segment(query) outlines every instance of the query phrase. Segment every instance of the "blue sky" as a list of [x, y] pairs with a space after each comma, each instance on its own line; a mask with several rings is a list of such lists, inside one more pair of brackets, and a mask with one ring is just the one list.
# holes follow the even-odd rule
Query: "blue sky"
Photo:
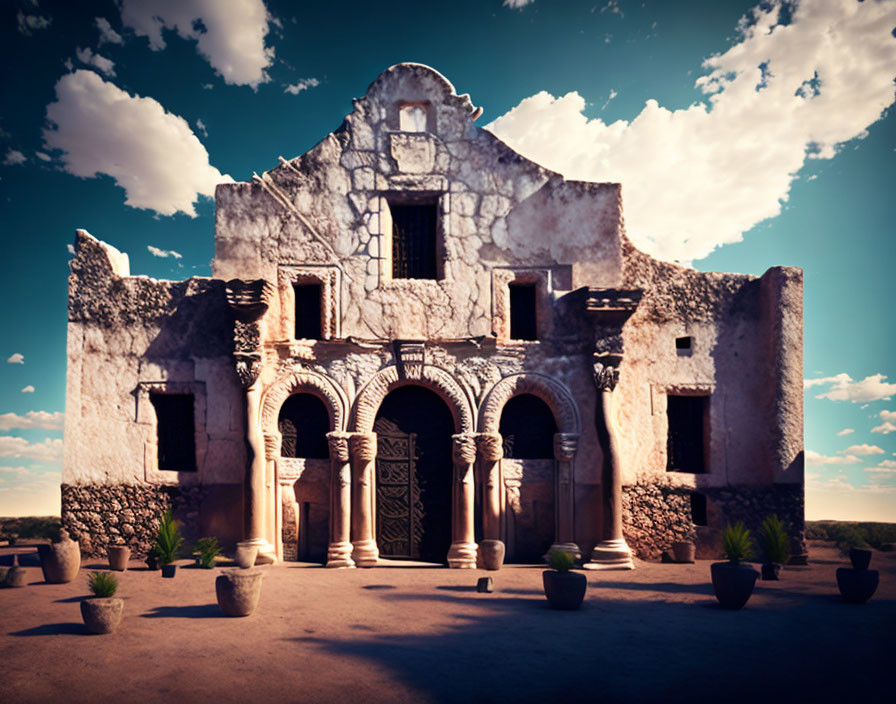
[[0, 516], [57, 512], [65, 386], [66, 275], [75, 228], [83, 228], [129, 254], [132, 273], [174, 279], [210, 274], [214, 226], [213, 187], [223, 179], [245, 180], [305, 151], [337, 126], [378, 73], [395, 62], [416, 61], [432, 65], [485, 111], [479, 121], [528, 157], [575, 178], [622, 182], [628, 235], [645, 251], [702, 269], [760, 273], [778, 263], [805, 268], [807, 517], [896, 521], [896, 369], [893, 360], [893, 185], [896, 181], [896, 119], [892, 107], [896, 74], [896, 1], [806, 0], [796, 3], [613, 1], [457, 0], [451, 3], [373, 2], [332, 4], [242, 0], [123, 0], [119, 3], [6, 0], [0, 4], [0, 217], [6, 255], [0, 263]]

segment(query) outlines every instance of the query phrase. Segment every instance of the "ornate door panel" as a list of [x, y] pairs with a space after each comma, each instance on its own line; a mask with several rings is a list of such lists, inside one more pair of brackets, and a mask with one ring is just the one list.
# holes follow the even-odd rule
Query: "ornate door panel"
[[376, 498], [378, 522], [377, 537], [380, 552], [383, 556], [417, 558], [421, 557], [419, 548], [423, 535], [422, 524], [424, 513], [417, 476], [416, 459], [417, 461], [416, 433], [378, 432], [376, 471]]

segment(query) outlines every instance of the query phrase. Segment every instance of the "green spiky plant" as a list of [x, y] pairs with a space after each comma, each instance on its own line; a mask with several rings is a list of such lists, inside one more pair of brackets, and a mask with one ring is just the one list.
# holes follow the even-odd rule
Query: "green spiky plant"
[[118, 579], [110, 572], [91, 572], [88, 576], [88, 587], [95, 597], [100, 598], [107, 598], [111, 597], [116, 593], [118, 585]]
[[155, 541], [155, 547], [158, 553], [160, 563], [164, 565], [172, 563], [178, 558], [183, 539], [180, 534], [178, 522], [173, 517], [172, 511], [169, 509], [160, 518]]
[[739, 521], [733, 525], [728, 523], [722, 534], [722, 544], [724, 555], [731, 562], [736, 564], [752, 557], [754, 545], [753, 539], [751, 534], [742, 521]]
[[216, 537], [205, 537], [197, 540], [197, 550], [199, 553], [199, 563], [203, 568], [210, 569], [214, 567], [216, 557], [221, 551]]
[[554, 549], [549, 552], [549, 566], [556, 571], [562, 573], [568, 572], [574, 565], [574, 558], [568, 553], [562, 550]]
[[759, 544], [766, 561], [772, 563], [785, 564], [790, 556], [789, 539], [783, 524], [775, 513], [766, 517], [760, 527], [758, 534]]

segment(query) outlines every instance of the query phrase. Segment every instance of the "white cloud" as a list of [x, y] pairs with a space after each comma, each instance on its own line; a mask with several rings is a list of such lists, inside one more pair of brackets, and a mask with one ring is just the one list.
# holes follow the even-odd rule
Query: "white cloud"
[[175, 259], [182, 259], [182, 255], [174, 250], [164, 250], [148, 244], [147, 249], [153, 256], [163, 258], [167, 258], [171, 257]]
[[208, 135], [207, 127], [201, 119], [197, 119], [196, 122], [197, 129], [202, 133], [204, 137], [207, 137]]
[[896, 411], [883, 410], [879, 414], [880, 418], [884, 421], [896, 422]]
[[40, 461], [53, 462], [61, 460], [63, 441], [59, 439], [47, 439], [43, 441], [32, 443], [21, 437], [7, 436], [0, 436], [0, 457], [7, 457], [28, 459]]
[[9, 149], [4, 159], [3, 164], [6, 165], [18, 165], [24, 163], [27, 159], [24, 154], [20, 151], [12, 149]]
[[35, 387], [31, 385], [27, 385], [21, 389], [21, 393], [34, 393], [35, 391]]
[[871, 429], [872, 434], [873, 433], [888, 434], [892, 432], [896, 432], [896, 426], [891, 422], [887, 421]]
[[284, 92], [296, 95], [305, 90], [319, 86], [321, 84], [317, 78], [310, 77], [312, 78], [300, 79], [296, 84], [286, 85]]
[[76, 253], [75, 249], [73, 244], [69, 243], [66, 246], [67, 250], [70, 254], [75, 255]]
[[226, 83], [256, 87], [270, 79], [265, 70], [273, 63], [274, 49], [265, 45], [265, 38], [269, 30], [269, 16], [263, 0], [231, 0], [225, 3], [214, 0], [156, 0], [150, 3], [143, 0], [122, 0], [121, 15], [123, 25], [131, 28], [139, 35], [149, 38], [150, 48], [157, 51], [166, 47], [162, 29], [175, 29], [183, 39], [196, 39], [199, 52], [224, 79]]
[[530, 4], [534, 3], [535, 0], [504, 0], [502, 4], [506, 7], [513, 9], [520, 9]]
[[151, 209], [163, 215], [172, 215], [179, 211], [195, 218], [194, 202], [200, 195], [213, 196], [215, 185], [233, 180], [210, 165], [207, 151], [183, 118], [167, 112], [155, 99], [131, 95], [91, 71], [79, 70], [59, 78], [56, 87], [57, 101], [47, 106], [47, 118], [56, 126], [44, 130], [44, 140], [48, 147], [61, 150], [65, 170], [79, 177], [92, 178], [100, 174], [110, 174], [127, 193], [126, 204], [132, 207]]
[[39, 151], [35, 152], [35, 154], [39, 160], [47, 162], [52, 161], [52, 157], [43, 152]]
[[24, 356], [20, 353], [14, 353], [7, 359], [7, 363], [14, 364], [24, 364]]
[[896, 460], [888, 460], [882, 460], [878, 466], [866, 468], [865, 471], [875, 473], [886, 473], [884, 474], [896, 473]]
[[23, 415], [19, 415], [12, 413], [0, 414], [0, 431], [6, 431], [12, 429], [28, 429], [37, 428], [51, 430], [61, 430], [63, 426], [64, 414], [60, 412], [30, 411]]
[[[500, 138], [530, 158], [573, 179], [622, 182], [627, 232], [637, 246], [663, 259], [690, 261], [704, 257], [719, 245], [742, 240], [742, 234], [765, 219], [778, 216], [794, 179], [808, 157], [832, 158], [841, 143], [862, 136], [894, 100], [893, 77], [896, 72], [896, 42], [890, 32], [896, 22], [896, 3], [843, 0], [803, 0], [795, 9], [789, 26], [775, 25], [781, 2], [770, 2], [752, 11], [752, 24], [740, 27], [741, 39], [723, 54], [707, 58], [695, 87], [709, 95], [708, 103], [672, 111], [650, 99], [635, 120], [608, 123], [585, 117], [586, 99], [576, 91], [557, 98], [544, 91], [531, 96], [487, 127]], [[818, 95], [805, 85], [818, 75]]]
[[122, 45], [124, 41], [121, 35], [111, 27], [110, 23], [106, 18], [96, 17], [95, 19], [95, 23], [99, 30], [100, 34], [99, 41], [99, 46], [104, 43], [117, 44]]
[[837, 401], [847, 400], [856, 403], [867, 403], [873, 401], [890, 399], [896, 392], [896, 384], [886, 382], [887, 377], [882, 374], [871, 375], [860, 381], [855, 381], [847, 374], [841, 373], [831, 377], [804, 380], [804, 388], [810, 388], [816, 386], [830, 386], [829, 390], [816, 396], [820, 399], [824, 398]]
[[824, 456], [812, 450], [805, 450], [805, 463], [807, 467], [836, 466], [841, 466], [861, 463], [863, 461], [860, 458], [853, 455], [849, 455], [841, 457], [833, 456]]
[[85, 64], [95, 67], [107, 76], [115, 76], [114, 66], [114, 62], [107, 58], [95, 53], [89, 48], [82, 49], [80, 47], [76, 49], [76, 56], [79, 61]]
[[612, 14], [616, 14], [620, 16], [620, 19], [624, 18], [624, 14], [619, 6], [618, 0], [609, 0], [605, 6], [600, 10], [600, 15], [608, 12]]
[[845, 436], [851, 434], [855, 432], [854, 429], [850, 428], [844, 428], [844, 429], [840, 431], [835, 435], [840, 436]]
[[871, 455], [884, 454], [884, 450], [878, 446], [865, 444], [854, 445], [837, 452], [847, 455], [853, 455], [866, 456]]
[[21, 9], [17, 14], [17, 28], [19, 33], [25, 36], [31, 36], [34, 31], [45, 29], [51, 24], [51, 18], [38, 15], [27, 15]]

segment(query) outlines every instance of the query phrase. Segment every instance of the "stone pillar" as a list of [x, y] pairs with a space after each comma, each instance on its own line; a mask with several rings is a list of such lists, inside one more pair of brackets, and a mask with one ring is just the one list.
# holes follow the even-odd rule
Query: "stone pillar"
[[575, 541], [575, 493], [573, 470], [573, 464], [578, 442], [578, 435], [569, 433], [556, 433], [554, 437], [555, 472], [555, 541], [550, 550], [561, 550], [576, 558], [581, 557], [581, 552]]
[[587, 569], [634, 569], [632, 553], [623, 536], [622, 527], [622, 481], [613, 392], [618, 381], [618, 358], [614, 364], [600, 361], [594, 362], [594, 379], [598, 394], [598, 400], [596, 417], [597, 433], [604, 454], [601, 479], [602, 501], [602, 539], [593, 549], [590, 562], [583, 566]]
[[452, 435], [453, 445], [454, 474], [453, 511], [453, 534], [452, 543], [448, 553], [448, 563], [451, 568], [476, 568], [478, 546], [475, 542], [474, 519], [475, 486], [474, 477], [474, 466], [476, 458], [476, 436], [470, 433]]
[[483, 503], [483, 535], [484, 539], [503, 540], [502, 522], [504, 511], [504, 481], [500, 463], [503, 458], [503, 437], [497, 433], [480, 433], [477, 438], [483, 487], [482, 491]]
[[353, 551], [351, 557], [359, 567], [375, 567], [378, 560], [378, 549], [374, 535], [375, 501], [374, 495], [375, 473], [375, 464], [377, 449], [377, 435], [372, 433], [351, 433], [348, 439], [353, 471], [351, 518]]
[[331, 432], [327, 434], [331, 467], [330, 496], [330, 539], [326, 567], [331, 568], [351, 568], [356, 566], [351, 556], [353, 547], [350, 539], [351, 521], [351, 479], [349, 441], [350, 433]]
[[267, 464], [264, 438], [260, 424], [260, 410], [261, 388], [256, 382], [258, 372], [255, 372], [247, 389], [247, 442], [251, 455], [251, 461], [245, 485], [244, 541], [239, 544], [259, 547], [257, 563], [273, 563], [277, 561], [276, 550], [266, 538], [267, 527], [266, 494]]

